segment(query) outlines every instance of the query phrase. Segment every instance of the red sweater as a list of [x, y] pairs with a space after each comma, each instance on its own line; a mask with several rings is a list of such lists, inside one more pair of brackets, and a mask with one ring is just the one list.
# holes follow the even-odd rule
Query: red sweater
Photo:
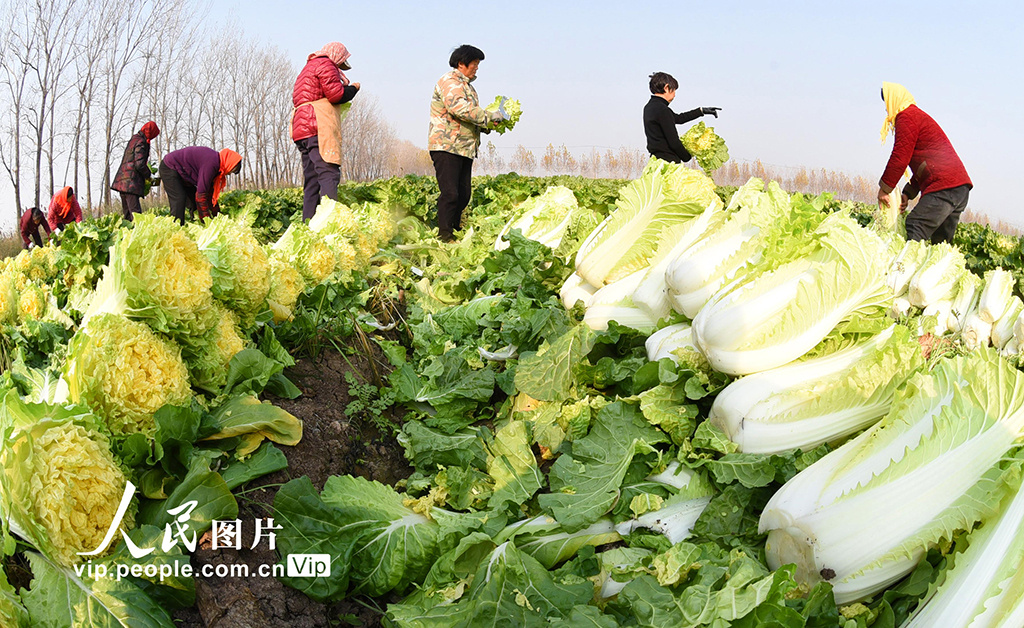
[[944, 190], [964, 185], [973, 186], [966, 170], [945, 134], [936, 122], [927, 114], [915, 105], [911, 105], [895, 117], [895, 138], [893, 150], [880, 182], [891, 188], [895, 187], [908, 165], [913, 173], [911, 187], [923, 194]]

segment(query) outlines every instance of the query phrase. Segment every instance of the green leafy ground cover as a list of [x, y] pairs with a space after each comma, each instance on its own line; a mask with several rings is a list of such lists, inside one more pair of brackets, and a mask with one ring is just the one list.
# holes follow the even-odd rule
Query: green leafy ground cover
[[[287, 465], [282, 449], [296, 442], [298, 417], [259, 398], [290, 398], [301, 392], [287, 376], [296, 359], [316, 357], [332, 346], [382, 356], [388, 363], [350, 377], [345, 414], [395, 435], [413, 472], [393, 486], [339, 473], [317, 486], [301, 476], [283, 485], [273, 501], [279, 553], [329, 553], [333, 570], [322, 578], [281, 578], [314, 600], [373, 599], [382, 604], [382, 622], [403, 627], [496, 624], [576, 626], [899, 626], [949, 560], [938, 547], [904, 580], [862, 603], [836, 606], [829, 584], [799, 585], [792, 567], [769, 570], [757, 517], [777, 488], [831, 450], [827, 445], [777, 454], [743, 454], [705, 420], [715, 396], [731, 379], [704, 366], [648, 361], [644, 334], [614, 323], [601, 332], [582, 325], [583, 309], [563, 307], [557, 292], [573, 269], [572, 253], [613, 208], [622, 181], [504, 176], [477, 178], [461, 238], [449, 245], [438, 242], [430, 221], [437, 190], [434, 179], [413, 176], [342, 187], [339, 200], [364, 218], [387, 213], [394, 227], [388, 238], [367, 244], [368, 230], [346, 236], [356, 262], [343, 268], [340, 255], [323, 281], [308, 281], [284, 318], [262, 305], [235, 323], [242, 347], [223, 363], [224, 380], [197, 387], [197, 366], [186, 364], [193, 386], [189, 399], [156, 409], [150, 430], [131, 434], [111, 432], [99, 402], [72, 401], [73, 419], [52, 383], [67, 373], [72, 348], [113, 245], [133, 229], [110, 216], [66, 230], [57, 247], [10, 261], [0, 278], [5, 390], [3, 512], [37, 531], [12, 529], [5, 550], [33, 574], [17, 588], [1, 583], [0, 615], [11, 625], [55, 625], [171, 625], [170, 611], [195, 604], [195, 583], [188, 577], [159, 582], [141, 576], [116, 584], [77, 576], [51, 546], [58, 533], [31, 510], [38, 499], [14, 480], [30, 466], [15, 457], [22, 415], [77, 425], [92, 442], [106, 445], [114, 465], [140, 489], [128, 533], [139, 545], [153, 544], [170, 521], [167, 511], [195, 499], [200, 505], [186, 522], [201, 535], [214, 519], [233, 519], [248, 484]], [[504, 250], [492, 246], [519, 204], [554, 185], [572, 189], [580, 209], [555, 250], [511, 232]], [[299, 191], [226, 192], [221, 205], [262, 244], [270, 246], [298, 227]], [[651, 479], [676, 463], [689, 470], [688, 488], [707, 502], [686, 538], [675, 543], [659, 529], [619, 527], [680, 498], [680, 487]], [[975, 225], [962, 226], [957, 243], [975, 273], [1001, 266], [1019, 274], [1020, 241]], [[141, 564], [172, 564], [189, 558], [179, 545], [139, 560]], [[871, 220], [867, 207], [844, 207], [826, 197], [814, 200], [823, 211], [850, 209], [864, 225]], [[42, 288], [48, 307], [20, 305], [31, 281]], [[177, 327], [156, 327], [158, 338], [188, 347]], [[116, 538], [114, 552], [98, 562], [126, 559], [126, 545]], [[128, 310], [130, 320], [151, 320], [151, 312]], [[726, 203], [734, 190], [718, 189]]]

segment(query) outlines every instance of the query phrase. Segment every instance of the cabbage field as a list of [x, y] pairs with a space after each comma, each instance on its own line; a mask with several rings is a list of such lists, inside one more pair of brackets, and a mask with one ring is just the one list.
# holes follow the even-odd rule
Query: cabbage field
[[[906, 243], [898, 217], [869, 206], [785, 192], [776, 183], [753, 179], [738, 189], [718, 187], [702, 171], [653, 159], [633, 181], [508, 175], [477, 177], [460, 238], [442, 244], [432, 223], [436, 181], [416, 176], [342, 185], [338, 202], [324, 199], [309, 224], [301, 222], [301, 190], [227, 192], [218, 218], [181, 227], [159, 209], [127, 224], [114, 214], [71, 226], [48, 245], [0, 262], [0, 507], [5, 558], [0, 576], [0, 626], [384, 625], [389, 626], [897, 627], [1024, 626], [1024, 451], [1024, 300], [1022, 240], [973, 224], [960, 225], [955, 246]], [[222, 594], [233, 580], [189, 572], [212, 558], [281, 566], [264, 580], [277, 588], [245, 589], [251, 612], [225, 620], [242, 596]], [[709, 171], [728, 155], [700, 133], [689, 141], [707, 143]], [[353, 423], [368, 442], [344, 442]]]

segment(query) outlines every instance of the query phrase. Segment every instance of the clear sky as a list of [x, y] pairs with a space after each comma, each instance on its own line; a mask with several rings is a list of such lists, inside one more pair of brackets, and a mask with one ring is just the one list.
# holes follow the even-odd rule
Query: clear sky
[[383, 115], [403, 138], [425, 147], [429, 97], [453, 47], [468, 42], [487, 54], [474, 84], [484, 102], [499, 94], [521, 99], [524, 114], [514, 132], [487, 138], [503, 149], [520, 144], [541, 151], [550, 143], [580, 150], [644, 146], [641, 111], [649, 96], [648, 75], [656, 70], [670, 72], [682, 83], [673, 107], [677, 112], [699, 106], [721, 106], [720, 119], [711, 121], [736, 158], [781, 166], [824, 168], [878, 180], [892, 147], [878, 139], [885, 112], [879, 93], [882, 80], [902, 83], [945, 130], [973, 179], [970, 208], [1024, 227], [1024, 200], [1016, 185], [1022, 177], [1024, 75], [1024, 9], [1019, 2], [745, 2], [570, 2], [521, 0], [510, 2], [316, 2], [305, 0], [213, 0], [208, 23], [216, 30], [240, 28], [247, 36], [280, 47], [299, 69], [309, 54], [328, 41], [342, 41], [352, 53], [350, 77], [376, 98]]

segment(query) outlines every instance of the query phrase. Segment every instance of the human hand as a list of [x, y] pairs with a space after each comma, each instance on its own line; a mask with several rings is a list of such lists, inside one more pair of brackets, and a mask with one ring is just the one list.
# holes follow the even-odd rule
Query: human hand
[[718, 116], [718, 112], [722, 109], [719, 107], [701, 107], [701, 111], [702, 115], [713, 115], [716, 119]]
[[880, 207], [884, 205], [884, 206], [888, 207], [890, 204], [889, 193], [884, 191], [880, 186], [877, 195], [877, 200]]
[[358, 90], [360, 89], [361, 85], [359, 82], [354, 82], [356, 83], [352, 83], [352, 86], [356, 88]]
[[905, 212], [908, 206], [909, 200], [907, 193], [901, 193], [901, 203], [899, 211], [901, 213]]

